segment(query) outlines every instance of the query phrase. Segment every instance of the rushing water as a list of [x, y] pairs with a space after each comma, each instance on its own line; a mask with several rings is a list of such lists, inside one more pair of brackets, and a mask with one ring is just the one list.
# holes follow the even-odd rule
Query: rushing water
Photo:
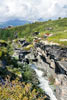
[[43, 71], [40, 70], [36, 68], [37, 67], [33, 64], [31, 65], [32, 67], [35, 71], [38, 77], [39, 82], [40, 80], [40, 86], [39, 84], [40, 88], [42, 88], [47, 94], [48, 95], [50, 96], [50, 100], [57, 100], [53, 93], [52, 89], [51, 89], [47, 80], [45, 80], [45, 78], [43, 76]]

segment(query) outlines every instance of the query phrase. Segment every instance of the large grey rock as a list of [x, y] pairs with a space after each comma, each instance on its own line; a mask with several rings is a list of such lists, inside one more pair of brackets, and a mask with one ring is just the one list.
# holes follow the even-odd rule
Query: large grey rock
[[56, 69], [59, 69], [60, 73], [65, 74], [67, 74], [67, 62], [65, 61], [57, 61], [56, 64]]
[[46, 45], [43, 43], [41, 42], [35, 45], [48, 53], [46, 53], [48, 57], [50, 54], [50, 58], [52, 59], [59, 60], [63, 60], [61, 59], [65, 58], [63, 59], [67, 61], [67, 48], [63, 48], [57, 45], [49, 45], [51, 44]]
[[56, 89], [56, 95], [58, 99], [59, 100], [67, 100], [67, 76], [60, 74], [62, 75], [58, 75], [58, 77], [57, 77], [60, 84], [57, 84]]

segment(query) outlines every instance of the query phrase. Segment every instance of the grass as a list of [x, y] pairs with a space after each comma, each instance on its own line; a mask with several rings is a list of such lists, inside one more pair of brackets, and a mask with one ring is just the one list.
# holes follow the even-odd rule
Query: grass
[[[63, 19], [54, 20], [50, 20], [45, 22], [37, 22], [30, 24], [29, 24], [22, 26], [18, 26], [10, 28], [4, 29], [0, 29], [0, 39], [5, 40], [11, 40], [15, 39], [15, 33], [17, 33], [19, 39], [20, 38], [25, 38], [26, 40], [31, 42], [33, 39], [34, 38], [33, 33], [36, 32], [36, 31], [41, 33], [40, 36], [41, 38], [42, 36], [42, 35], [46, 33], [50, 33], [55, 34], [55, 35], [47, 39], [50, 41], [59, 42], [58, 40], [62, 38], [67, 38], [67, 18], [63, 18]], [[67, 45], [67, 43], [65, 42], [60, 42], [60, 44]], [[53, 29], [51, 30], [46, 29], [48, 28], [50, 27]]]
[[52, 41], [60, 44], [61, 45], [67, 46], [67, 41], [60, 41], [60, 39], [67, 39], [67, 32], [61, 32], [57, 33], [54, 35], [48, 38], [49, 41]]

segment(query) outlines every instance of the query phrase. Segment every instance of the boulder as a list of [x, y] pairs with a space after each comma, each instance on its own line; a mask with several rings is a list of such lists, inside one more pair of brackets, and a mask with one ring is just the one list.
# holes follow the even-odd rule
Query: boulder
[[54, 69], [55, 69], [55, 63], [53, 59], [51, 59], [50, 67]]
[[30, 45], [30, 43], [25, 41], [22, 46], [22, 47], [26, 47], [26, 46]]
[[66, 74], [67, 76], [67, 62], [65, 61], [56, 61], [56, 72], [58, 68], [59, 72], [59, 73]]
[[55, 77], [55, 81], [54, 85], [59, 86], [61, 83], [61, 81], [60, 81], [56, 78]]
[[35, 32], [34, 31], [33, 36], [35, 35], [39, 35], [41, 33], [39, 32]]
[[20, 39], [19, 41], [21, 44], [25, 43], [26, 40], [25, 39], [23, 40]]

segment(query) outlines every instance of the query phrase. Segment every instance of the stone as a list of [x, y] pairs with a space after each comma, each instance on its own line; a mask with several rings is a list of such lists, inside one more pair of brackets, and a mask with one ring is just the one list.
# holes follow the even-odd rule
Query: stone
[[62, 74], [59, 74], [55, 81], [56, 85], [56, 93], [58, 100], [67, 100], [67, 76]]
[[48, 56], [49, 57], [45, 56], [46, 62], [47, 63], [50, 65], [51, 63], [50, 57]]
[[23, 40], [20, 39], [19, 41], [21, 44], [25, 43], [25, 39]]
[[54, 85], [58, 86], [59, 85], [62, 83], [56, 78], [55, 77], [55, 81]]
[[51, 59], [50, 67], [54, 69], [55, 69], [55, 63], [53, 59]]
[[35, 32], [34, 31], [33, 36], [35, 35], [39, 35], [41, 33], [39, 32]]
[[27, 42], [24, 42], [22, 46], [23, 47], [25, 47], [29, 45], [31, 43]]
[[67, 75], [67, 62], [63, 61], [57, 61], [56, 64], [57, 68], [59, 69], [60, 73], [65, 74]]
[[58, 85], [56, 88], [56, 96], [58, 100], [61, 100], [61, 96], [60, 98], [61, 95], [61, 91], [62, 92], [60, 88], [59, 87]]

